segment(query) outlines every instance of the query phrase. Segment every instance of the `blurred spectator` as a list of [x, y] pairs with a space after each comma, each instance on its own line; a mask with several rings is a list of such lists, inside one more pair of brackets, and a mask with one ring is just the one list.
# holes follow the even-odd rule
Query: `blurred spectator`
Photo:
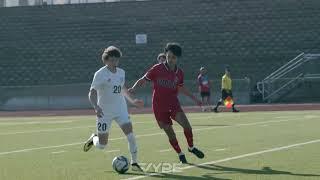
[[200, 70], [200, 72], [197, 78], [198, 84], [199, 85], [198, 87], [200, 95], [201, 95], [203, 107], [202, 106], [202, 111], [204, 111], [211, 110], [210, 103], [210, 97], [211, 95], [210, 90], [210, 86], [211, 86], [207, 73], [207, 69], [206, 71], [205, 67], [201, 67]]

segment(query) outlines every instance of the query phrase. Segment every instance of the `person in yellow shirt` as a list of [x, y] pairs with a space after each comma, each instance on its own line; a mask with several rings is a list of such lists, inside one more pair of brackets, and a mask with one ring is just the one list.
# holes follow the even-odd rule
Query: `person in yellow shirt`
[[[223, 101], [229, 97], [231, 97], [233, 100], [232, 89], [232, 81], [230, 73], [230, 70], [228, 66], [225, 69], [225, 73], [223, 77], [222, 78], [222, 89], [221, 87], [222, 96], [220, 100], [218, 102], [216, 106], [213, 110], [214, 112], [218, 112], [218, 107], [223, 104]], [[232, 106], [232, 111], [234, 112], [238, 112], [240, 111], [235, 108], [235, 103], [233, 103]]]

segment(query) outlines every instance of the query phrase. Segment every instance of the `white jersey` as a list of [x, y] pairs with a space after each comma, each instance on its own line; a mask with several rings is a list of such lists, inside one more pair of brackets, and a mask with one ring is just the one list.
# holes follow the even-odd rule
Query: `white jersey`
[[122, 90], [124, 86], [125, 82], [125, 72], [124, 70], [120, 68], [116, 68], [116, 72], [114, 73], [110, 71], [107, 67], [108, 66], [105, 66], [101, 68], [94, 74], [94, 77], [91, 85], [91, 89], [95, 89], [97, 91], [98, 105], [102, 108], [104, 115], [105, 116], [109, 116], [107, 117], [113, 118], [126, 114], [128, 114], [127, 105], [124, 97], [122, 93]]

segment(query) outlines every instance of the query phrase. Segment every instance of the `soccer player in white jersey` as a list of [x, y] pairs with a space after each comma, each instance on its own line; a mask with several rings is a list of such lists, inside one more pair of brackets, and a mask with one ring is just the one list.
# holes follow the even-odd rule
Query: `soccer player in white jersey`
[[143, 106], [143, 101], [131, 98], [125, 86], [125, 71], [122, 69], [117, 67], [121, 56], [121, 52], [117, 47], [111, 46], [104, 50], [102, 56], [102, 60], [105, 66], [101, 68], [95, 73], [88, 96], [97, 116], [96, 126], [97, 124], [97, 134], [92, 134], [84, 145], [83, 149], [86, 153], [93, 145], [98, 149], [105, 149], [108, 143], [109, 130], [114, 119], [127, 137], [129, 149], [131, 156], [132, 171], [142, 171], [142, 170], [137, 161], [137, 146], [134, 134], [133, 135], [132, 124], [129, 118], [126, 102], [124, 96], [131, 103], [136, 106], [141, 107]]

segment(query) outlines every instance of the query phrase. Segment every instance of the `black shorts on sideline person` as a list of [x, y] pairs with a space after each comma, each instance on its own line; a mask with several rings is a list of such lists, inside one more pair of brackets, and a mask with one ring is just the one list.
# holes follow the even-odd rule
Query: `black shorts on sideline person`
[[209, 92], [201, 92], [200, 94], [202, 98], [206, 97], [210, 97], [211, 93]]

